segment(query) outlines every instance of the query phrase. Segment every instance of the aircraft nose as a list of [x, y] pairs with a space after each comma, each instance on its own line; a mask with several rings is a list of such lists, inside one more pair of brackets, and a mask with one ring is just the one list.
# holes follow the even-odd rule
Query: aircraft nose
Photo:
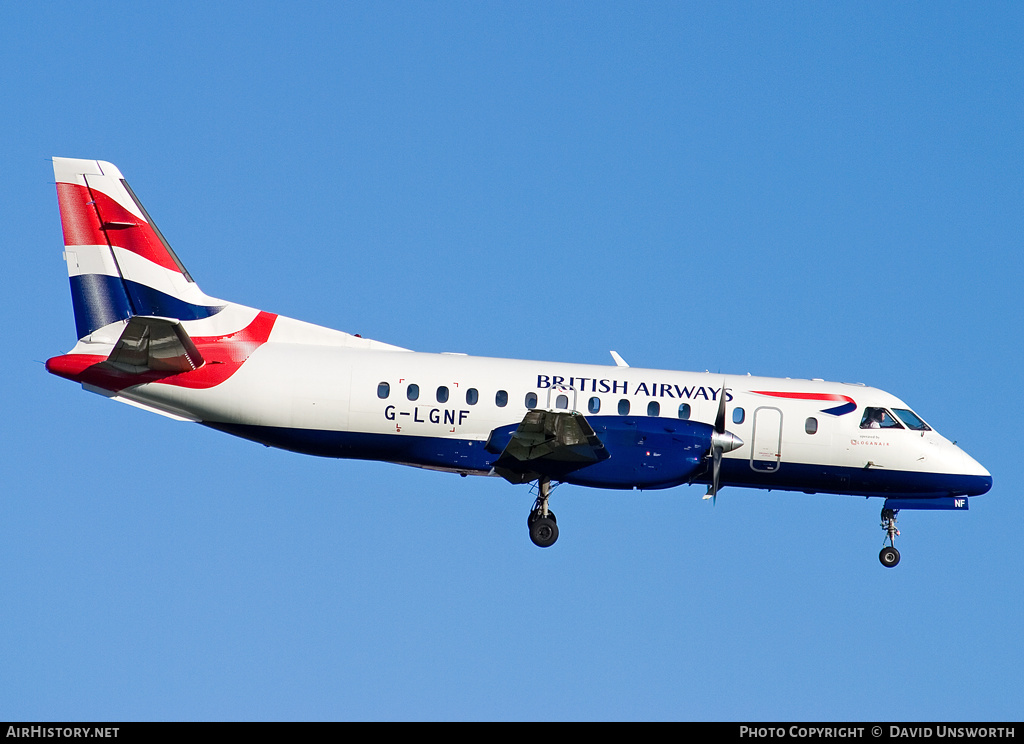
[[961, 449], [963, 461], [964, 473], [970, 475], [991, 476], [990, 472], [977, 461]]
[[966, 475], [971, 477], [972, 482], [971, 495], [980, 495], [989, 491], [992, 486], [993, 480], [989, 471], [972, 457], [961, 450], [962, 460], [962, 472]]

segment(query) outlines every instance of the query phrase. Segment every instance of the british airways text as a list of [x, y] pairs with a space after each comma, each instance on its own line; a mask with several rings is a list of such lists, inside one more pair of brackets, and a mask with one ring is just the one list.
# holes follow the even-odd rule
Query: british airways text
[[[631, 384], [628, 380], [623, 381], [582, 377], [567, 377], [556, 375], [538, 375], [536, 387], [540, 389], [561, 386], [565, 386], [582, 392], [606, 393], [665, 398], [692, 399], [702, 398], [705, 400], [716, 401], [721, 388], [698, 386], [686, 386], [648, 381]], [[733, 399], [732, 392], [726, 392], [727, 403]]]

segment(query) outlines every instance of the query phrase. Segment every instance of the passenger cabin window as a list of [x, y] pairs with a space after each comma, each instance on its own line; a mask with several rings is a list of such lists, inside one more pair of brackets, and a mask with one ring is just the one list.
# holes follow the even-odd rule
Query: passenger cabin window
[[495, 403], [497, 407], [505, 407], [508, 402], [508, 395], [507, 391], [501, 390], [496, 392], [495, 399]]
[[449, 389], [445, 386], [441, 386], [437, 388], [436, 395], [436, 399], [438, 403], [444, 403], [448, 401], [449, 397]]
[[466, 401], [468, 405], [476, 405], [479, 399], [479, 395], [478, 390], [474, 388], [471, 388], [466, 391]]
[[745, 419], [745, 412], [742, 407], [738, 407], [734, 409], [732, 419], [735, 424], [742, 424]]
[[600, 399], [597, 397], [591, 397], [588, 402], [588, 413], [595, 414], [599, 413], [601, 405]]
[[691, 407], [689, 403], [684, 403], [679, 405], [678, 412], [678, 418], [682, 420], [689, 420], [691, 413]]
[[902, 429], [903, 427], [886, 409], [875, 407], [867, 407], [864, 412], [860, 426], [861, 429]]
[[384, 399], [388, 398], [390, 393], [390, 387], [389, 383], [385, 382], [380, 382], [377, 389], [377, 394], [379, 398]]
[[932, 431], [931, 427], [929, 426], [914, 413], [908, 409], [902, 409], [894, 408], [893, 411], [899, 418], [909, 429], [917, 431]]
[[618, 403], [618, 414], [624, 416], [629, 414], [630, 410], [630, 401], [627, 399], [621, 399]]
[[648, 404], [647, 411], [647, 415], [651, 417], [658, 417], [660, 414], [660, 405], [657, 401], [652, 401]]
[[536, 393], [531, 392], [526, 394], [525, 399], [525, 404], [528, 409], [536, 409], [538, 400]]
[[568, 408], [568, 398], [565, 394], [561, 394], [556, 397], [556, 401], [555, 405], [556, 409], [564, 410]]
[[407, 396], [408, 400], [412, 401], [416, 401], [419, 396], [419, 386], [416, 384], [410, 384], [407, 388]]
[[808, 435], [812, 435], [816, 433], [818, 429], [818, 423], [817, 419], [813, 417], [808, 417], [805, 422], [805, 431]]

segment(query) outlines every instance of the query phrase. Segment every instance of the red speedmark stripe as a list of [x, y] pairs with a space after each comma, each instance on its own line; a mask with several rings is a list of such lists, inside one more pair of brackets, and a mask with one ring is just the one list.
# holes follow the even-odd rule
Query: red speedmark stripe
[[855, 403], [854, 399], [847, 396], [837, 394], [819, 393], [784, 392], [762, 391], [752, 391], [753, 393], [758, 394], [775, 397], [804, 400], [837, 401], [841, 401], [849, 403]]
[[193, 389], [207, 389], [222, 383], [231, 377], [257, 348], [267, 341], [278, 315], [261, 311], [249, 325], [239, 331], [221, 336], [193, 337], [193, 341], [207, 363], [191, 372], [171, 374], [149, 371], [138, 374], [125, 373], [105, 364], [105, 357], [97, 355], [69, 354], [52, 358], [46, 362], [46, 369], [53, 374], [78, 382], [87, 383], [114, 392], [145, 383], [161, 383]]

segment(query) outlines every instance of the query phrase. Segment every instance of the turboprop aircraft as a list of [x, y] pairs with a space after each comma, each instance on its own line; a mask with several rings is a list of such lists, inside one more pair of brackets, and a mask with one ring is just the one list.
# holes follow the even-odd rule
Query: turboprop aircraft
[[78, 342], [70, 352], [47, 360], [48, 372], [81, 383], [86, 390], [179, 420], [194, 422], [266, 445], [317, 456], [385, 461], [463, 475], [496, 475], [516, 484], [536, 483], [536, 495], [528, 517], [529, 537], [540, 547], [552, 546], [558, 537], [557, 519], [549, 506], [552, 482], [610, 489], [660, 489], [695, 483], [708, 486], [705, 497], [713, 501], [725, 485], [882, 498], [882, 523], [888, 543], [878, 556], [885, 567], [898, 564], [896, 516], [900, 509], [968, 509], [969, 497], [987, 493], [993, 481], [988, 471], [891, 394], [858, 384], [631, 368], [613, 351], [614, 367], [417, 352], [210, 297], [200, 290], [116, 167], [104, 161], [53, 158]]

